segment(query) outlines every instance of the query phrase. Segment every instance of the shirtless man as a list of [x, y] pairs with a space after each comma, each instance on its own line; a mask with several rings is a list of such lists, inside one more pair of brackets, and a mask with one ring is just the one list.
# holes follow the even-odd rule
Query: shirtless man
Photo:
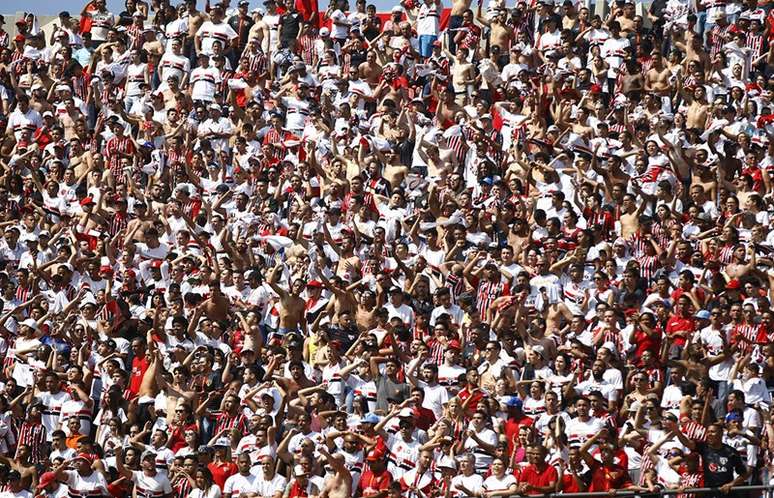
[[[17, 457], [12, 459], [4, 456], [0, 456], [0, 463], [4, 464], [18, 474], [17, 478], [23, 486], [36, 485], [38, 480], [38, 473], [35, 464], [30, 461], [31, 451], [29, 444], [20, 443], [18, 446]], [[33, 405], [39, 414], [43, 406], [39, 405]]]
[[327, 311], [332, 315], [337, 315], [344, 312], [354, 313], [357, 304], [352, 292], [347, 289], [345, 285], [341, 285], [342, 283], [339, 278], [334, 278], [333, 281], [327, 279], [324, 275], [320, 274], [320, 279], [324, 287], [329, 290], [332, 294], [331, 298], [327, 306]]
[[647, 72], [645, 76], [644, 88], [646, 92], [652, 93], [662, 97], [670, 97], [670, 88], [669, 79], [671, 75], [671, 71], [664, 65], [662, 56], [658, 50], [651, 51], [652, 63], [652, 67]]
[[151, 30], [145, 30], [143, 36], [145, 41], [142, 46], [143, 50], [147, 52], [148, 56], [148, 62], [151, 67], [158, 67], [161, 57], [164, 53], [165, 49], [162, 43], [157, 38], [155, 31]]
[[698, 186], [702, 188], [702, 193], [707, 192], [709, 198], [715, 199], [717, 190], [717, 174], [710, 166], [709, 157], [709, 153], [705, 148], [696, 149], [693, 159], [691, 182], [691, 188]]
[[358, 66], [358, 77], [368, 83], [372, 90], [375, 89], [379, 82], [379, 80], [382, 74], [382, 68], [377, 61], [377, 55], [373, 50], [369, 50], [366, 55], [366, 61], [362, 63]]
[[453, 0], [451, 10], [448, 27], [448, 32], [449, 36], [448, 45], [449, 49], [452, 54], [456, 54], [456, 46], [454, 40], [457, 33], [457, 29], [463, 25], [463, 15], [465, 11], [469, 10], [472, 2], [472, 0]]
[[437, 96], [438, 104], [436, 111], [436, 117], [442, 128], [447, 128], [457, 122], [456, 117], [458, 113], [464, 114], [464, 109], [454, 101], [454, 95], [452, 90], [448, 87], [442, 87]]
[[702, 129], [706, 128], [709, 112], [709, 105], [706, 99], [706, 89], [702, 86], [697, 86], [693, 92], [693, 100], [688, 108], [686, 122], [688, 128], [695, 128]]
[[227, 320], [229, 316], [229, 305], [228, 301], [221, 291], [219, 277], [218, 273], [216, 278], [208, 284], [210, 293], [209, 298], [202, 303], [204, 310], [206, 316], [214, 320], [221, 321]]
[[77, 137], [76, 126], [78, 121], [85, 119], [79, 108], [75, 106], [74, 100], [70, 96], [65, 102], [64, 112], [60, 112], [58, 116], [63, 125], [65, 140], [71, 140]]
[[702, 37], [694, 32], [686, 30], [686, 39], [684, 44], [676, 41], [674, 46], [686, 54], [684, 62], [686, 64], [691, 61], [698, 61], [703, 67], [707, 67], [710, 63], [710, 59], [708, 53], [704, 50]]
[[346, 468], [344, 456], [340, 454], [331, 455], [323, 445], [319, 445], [317, 449], [327, 460], [334, 472], [333, 476], [327, 479], [322, 491], [319, 496], [321, 498], [350, 498], [352, 491], [352, 473]]
[[463, 106], [467, 105], [469, 90], [475, 82], [475, 69], [472, 63], [467, 62], [468, 58], [468, 49], [461, 47], [457, 51], [455, 63], [452, 68], [452, 84], [454, 91], [455, 101], [458, 105]]
[[[756, 252], [753, 246], [750, 246], [748, 251], [746, 251], [744, 245], [739, 245], [734, 248], [732, 255], [732, 262], [727, 265], [725, 269], [725, 272], [729, 280], [741, 278], [753, 270], [754, 270], [757, 263], [756, 258]], [[750, 253], [750, 258], [749, 262], [745, 262], [745, 251]]]
[[635, 16], [635, 5], [631, 0], [627, 0], [623, 8], [618, 11], [615, 19], [619, 24], [623, 33], [627, 34], [636, 33], [636, 28], [634, 20]]
[[279, 16], [277, 9], [276, 2], [273, 0], [267, 0], [264, 4], [268, 13], [263, 16], [262, 21], [266, 28], [261, 46], [268, 60], [271, 60], [271, 54], [275, 51], [278, 42]]
[[279, 272], [282, 268], [282, 264], [277, 264], [274, 268], [268, 279], [268, 283], [274, 292], [278, 294], [280, 298], [279, 317], [279, 335], [282, 336], [289, 332], [301, 330], [306, 336], [305, 304], [305, 300], [299, 296], [303, 289], [305, 284], [300, 280], [295, 280], [292, 284], [290, 293], [276, 283]]
[[376, 326], [376, 313], [379, 308], [377, 306], [377, 302], [375, 294], [370, 290], [366, 290], [361, 293], [360, 301], [357, 306], [357, 310], [355, 315], [355, 319], [358, 329], [362, 331], [371, 330]]
[[202, 24], [210, 18], [207, 14], [196, 9], [196, 0], [186, 0], [188, 9], [188, 35], [186, 39], [188, 51], [193, 50], [195, 36]]
[[263, 20], [263, 11], [256, 9], [254, 9], [252, 14], [254, 23], [248, 34], [248, 41], [256, 40], [259, 47], [263, 47], [264, 43], [264, 40], [268, 40], [269, 34], [267, 24]]
[[70, 165], [73, 169], [77, 178], [81, 178], [84, 173], [92, 169], [94, 164], [92, 156], [90, 152], [83, 149], [80, 141], [76, 139], [72, 139], [69, 141], [70, 147]]
[[[338, 249], [338, 253], [340, 257], [336, 267], [336, 275], [350, 282], [356, 280], [355, 275], [360, 275], [361, 265], [360, 259], [354, 252], [354, 242], [350, 236], [344, 236]], [[335, 241], [332, 245], [335, 250]]]
[[620, 217], [621, 237], [627, 238], [636, 233], [639, 229], [639, 220], [642, 213], [647, 205], [647, 202], [643, 200], [638, 208], [636, 202], [636, 198], [630, 194], [626, 194], [623, 199], [622, 210]]
[[489, 41], [489, 50], [495, 46], [499, 47], [500, 53], [505, 54], [509, 53], [510, 47], [514, 39], [514, 29], [505, 23], [506, 19], [505, 11], [499, 9], [493, 13], [490, 20], [481, 15], [481, 4], [479, 4], [477, 15], [477, 20], [482, 24], [490, 28]]

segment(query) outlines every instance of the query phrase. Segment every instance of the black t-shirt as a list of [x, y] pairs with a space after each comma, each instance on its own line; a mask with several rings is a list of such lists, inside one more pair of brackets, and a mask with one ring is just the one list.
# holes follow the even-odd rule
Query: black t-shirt
[[740, 475], [745, 473], [747, 469], [742, 459], [737, 450], [724, 443], [719, 449], [714, 449], [703, 443], [698, 443], [697, 450], [702, 457], [705, 483], [706, 487], [718, 487], [733, 481], [736, 475]]
[[288, 47], [287, 42], [296, 38], [298, 34], [303, 17], [299, 12], [288, 12], [280, 17], [279, 22], [282, 27], [281, 36], [281, 40], [283, 43], [283, 47]]

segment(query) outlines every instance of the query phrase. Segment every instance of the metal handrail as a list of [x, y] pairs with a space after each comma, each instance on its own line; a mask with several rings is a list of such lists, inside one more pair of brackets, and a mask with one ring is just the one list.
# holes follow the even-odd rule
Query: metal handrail
[[[719, 488], [712, 488], [705, 487], [701, 488], [686, 488], [682, 490], [676, 489], [665, 489], [652, 492], [648, 491], [638, 491], [626, 489], [615, 490], [615, 496], [658, 496], [682, 494], [698, 494], [715, 493], [722, 494]], [[542, 495], [545, 498], [581, 498], [604, 497], [611, 497], [611, 492], [589, 492], [567, 493], [553, 493]], [[774, 486], [760, 485], [744, 485], [731, 488], [731, 491], [768, 491], [774, 489]]]

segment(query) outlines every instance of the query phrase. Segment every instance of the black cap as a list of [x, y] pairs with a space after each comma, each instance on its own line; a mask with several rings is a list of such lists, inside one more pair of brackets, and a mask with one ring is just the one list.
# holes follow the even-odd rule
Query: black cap
[[67, 11], [63, 11], [58, 14], [59, 17], [61, 17], [67, 18], [71, 17], [69, 12]]

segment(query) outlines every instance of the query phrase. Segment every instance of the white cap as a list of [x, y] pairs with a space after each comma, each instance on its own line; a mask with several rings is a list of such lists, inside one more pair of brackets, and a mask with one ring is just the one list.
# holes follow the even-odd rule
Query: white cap
[[399, 419], [400, 418], [412, 418], [415, 416], [414, 415], [413, 411], [409, 408], [402, 408], [398, 414]]
[[22, 321], [20, 325], [26, 326], [31, 328], [36, 331], [38, 330], [37, 321], [31, 318], [25, 319], [27, 320]]
[[294, 474], [295, 476], [304, 475], [308, 475], [308, 472], [305, 471], [302, 465], [295, 465], [294, 468]]
[[404, 11], [404, 10], [401, 6], [397, 5], [392, 7], [391, 12], [396, 13], [394, 12], [399, 12], [403, 13]]
[[617, 348], [615, 346], [613, 342], [609, 341], [605, 342], [601, 347], [606, 349], [612, 353], [616, 353], [617, 352]]
[[330, 30], [326, 27], [322, 27], [319, 31], [320, 36], [324, 36], [323, 37], [331, 35], [330, 34]]

